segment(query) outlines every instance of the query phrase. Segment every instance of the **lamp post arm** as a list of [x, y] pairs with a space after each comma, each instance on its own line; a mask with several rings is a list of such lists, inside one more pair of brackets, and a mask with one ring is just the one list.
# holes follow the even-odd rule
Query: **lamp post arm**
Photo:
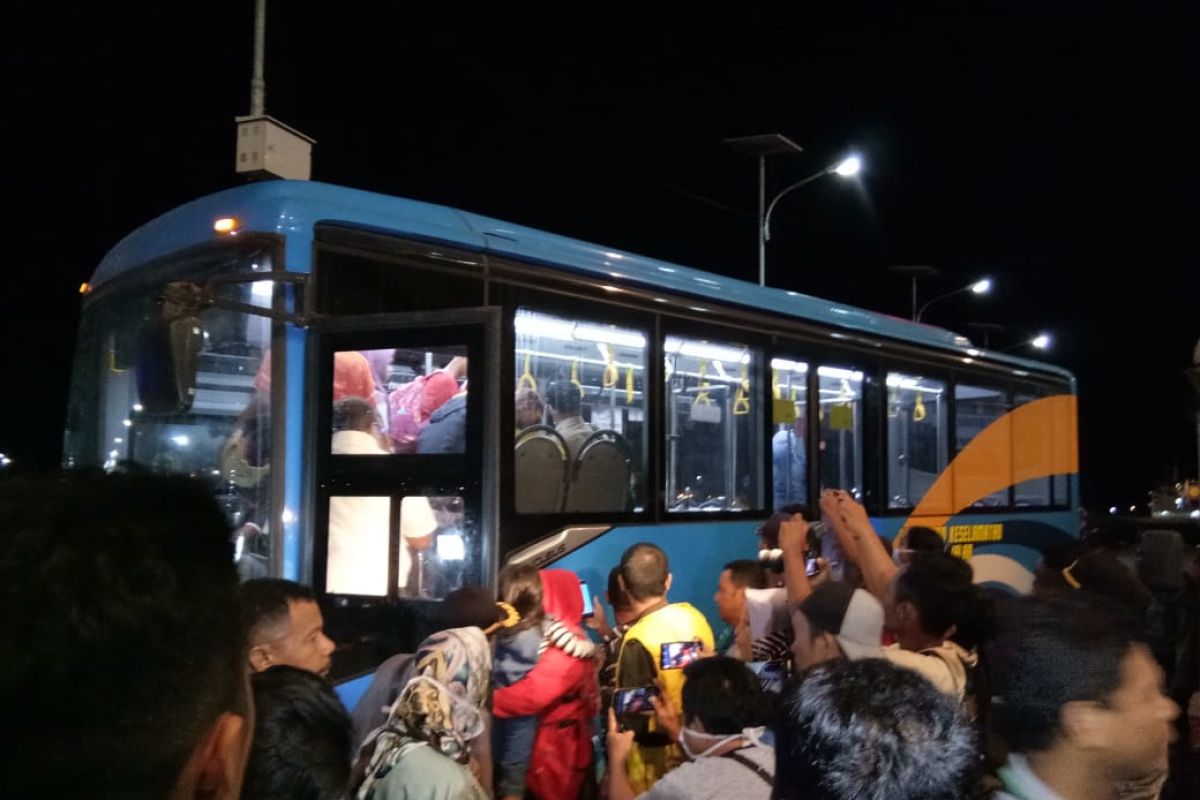
[[970, 285], [952, 291], [936, 297], [928, 301], [919, 308], [915, 316], [915, 321], [920, 322], [923, 313], [931, 306], [940, 301], [972, 289]]
[[764, 241], [770, 241], [770, 220], [774, 209], [780, 200], [785, 196], [795, 190], [811, 182], [832, 172], [833, 168], [826, 168], [795, 183], [787, 187], [778, 193], [771, 202], [768, 207], [765, 214], [763, 224], [763, 237]]

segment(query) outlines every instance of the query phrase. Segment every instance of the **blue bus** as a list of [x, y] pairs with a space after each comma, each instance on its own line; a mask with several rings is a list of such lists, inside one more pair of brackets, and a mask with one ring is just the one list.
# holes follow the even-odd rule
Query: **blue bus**
[[1059, 367], [980, 350], [952, 332], [792, 292], [764, 287], [447, 208], [314, 182], [270, 181], [241, 186], [190, 202], [150, 222], [120, 241], [98, 266], [84, 298], [65, 434], [64, 465], [184, 473], [209, 481], [236, 529], [236, 553], [242, 576], [280, 576], [313, 585], [340, 646], [334, 668], [343, 677], [362, 673], [412, 642], [441, 596], [463, 584], [492, 585], [498, 566], [512, 559], [571, 568], [599, 594], [620, 554], [633, 541], [654, 540], [670, 554], [676, 599], [689, 599], [716, 621], [711, 595], [722, 563], [757, 554], [755, 529], [776, 507], [813, 501], [823, 487], [842, 487], [861, 499], [885, 537], [917, 523], [940, 530], [953, 551], [972, 561], [978, 581], [1028, 590], [1039, 548], [1079, 532], [1075, 379]]

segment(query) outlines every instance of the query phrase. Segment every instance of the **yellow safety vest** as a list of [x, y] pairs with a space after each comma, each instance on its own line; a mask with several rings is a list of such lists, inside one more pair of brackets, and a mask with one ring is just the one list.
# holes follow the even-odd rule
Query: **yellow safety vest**
[[[699, 640], [708, 651], [714, 650], [714, 638], [711, 628], [703, 614], [687, 603], [675, 603], [651, 612], [634, 624], [624, 635], [618, 660], [618, 667], [616, 684], [618, 688], [630, 688], [624, 681], [620, 671], [625, 649], [632, 642], [638, 642], [652, 658], [655, 672], [674, 708], [678, 711], [682, 709], [681, 697], [684, 678], [682, 669], [661, 670], [661, 648], [664, 643]], [[663, 747], [644, 747], [635, 742], [627, 764], [627, 771], [631, 787], [638, 794], [647, 791], [660, 778], [685, 760], [681, 749], [676, 743]], [[657, 730], [656, 719], [651, 718], [649, 730]]]

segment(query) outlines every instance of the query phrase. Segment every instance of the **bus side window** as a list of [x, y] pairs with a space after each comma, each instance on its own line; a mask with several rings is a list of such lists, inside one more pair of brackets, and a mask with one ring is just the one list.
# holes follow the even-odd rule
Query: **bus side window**
[[[997, 444], [988, 454], [988, 458], [975, 461], [983, 466], [973, 467], [968, 463], [961, 463], [955, 468], [954, 507], [958, 509], [974, 506], [990, 508], [1007, 507], [1012, 474], [1011, 431], [1005, 427], [993, 441]], [[1009, 411], [1008, 390], [992, 387], [973, 386], [960, 383], [955, 386], [955, 421], [956, 455], [969, 445], [972, 440]], [[979, 498], [977, 486], [995, 486], [1004, 487]]]
[[862, 450], [864, 373], [858, 370], [837, 366], [822, 365], [818, 369], [818, 416], [820, 472], [820, 487], [842, 489], [861, 499], [863, 492], [863, 465]]
[[772, 474], [773, 478], [772, 509], [777, 510], [788, 504], [807, 503], [807, 380], [809, 364], [782, 358], [773, 358], [771, 364], [772, 408]]
[[[1055, 438], [1050, 429], [1053, 421], [1043, 416], [1014, 416], [1013, 445], [1013, 465], [1014, 475], [1029, 474], [1030, 469], [1051, 461], [1051, 450], [1054, 446]], [[1014, 486], [1014, 500], [1016, 506], [1048, 506], [1052, 504], [1051, 477], [1047, 476], [1017, 482]], [[1039, 397], [1033, 394], [1017, 393], [1014, 398], [1014, 409], [1036, 401]]]
[[645, 499], [646, 425], [646, 337], [642, 331], [592, 320], [560, 316], [520, 307], [515, 314], [515, 373], [514, 506], [520, 514], [582, 513], [617, 513], [643, 510]]
[[382, 597], [388, 595], [389, 557], [393, 516], [399, 513], [395, 591], [397, 596], [411, 598], [440, 598], [463, 585], [465, 575], [478, 569], [478, 564], [469, 563], [470, 554], [479, 552], [479, 546], [470, 547], [474, 526], [464, 512], [463, 498], [456, 496], [435, 497], [405, 496], [398, 502], [387, 496], [359, 496], [337, 495], [329, 499], [329, 544], [326, 556], [325, 591], [332, 594]]
[[[889, 372], [886, 379], [887, 427], [887, 486], [888, 508], [915, 508], [946, 468], [948, 453], [948, 401], [945, 382], [909, 373]], [[949, 507], [925, 510], [949, 512]]]
[[761, 352], [745, 345], [671, 336], [664, 341], [666, 489], [667, 511], [672, 512], [757, 510], [763, 507], [761, 454], [763, 422], [759, 383]]

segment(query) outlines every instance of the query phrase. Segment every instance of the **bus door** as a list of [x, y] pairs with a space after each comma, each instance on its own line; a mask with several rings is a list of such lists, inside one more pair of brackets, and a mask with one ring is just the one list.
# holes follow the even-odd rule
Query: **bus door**
[[414, 651], [420, 640], [443, 625], [442, 598], [461, 586], [494, 586], [497, 552], [498, 399], [500, 311], [491, 307], [339, 318], [318, 323], [309, 367], [311, 424], [306, 425], [313, 536], [308, 556], [313, 586], [325, 611], [327, 631], [339, 646], [334, 658], [334, 679], [343, 679], [367, 672], [393, 653]]

